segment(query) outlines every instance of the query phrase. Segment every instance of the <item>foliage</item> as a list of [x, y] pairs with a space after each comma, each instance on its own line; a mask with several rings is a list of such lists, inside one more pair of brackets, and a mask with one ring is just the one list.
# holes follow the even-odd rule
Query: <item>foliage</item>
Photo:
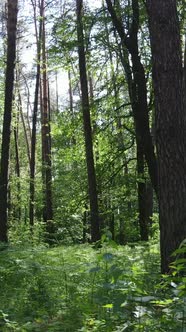
[[[159, 272], [159, 251], [156, 243], [141, 244], [122, 247], [117, 245], [110, 239], [111, 235], [108, 231], [102, 238], [100, 245], [96, 249], [86, 245], [65, 246], [49, 249], [42, 246], [36, 247], [27, 247], [11, 246], [1, 251], [0, 262], [1, 269], [0, 273], [1, 281], [0, 298], [1, 332], [14, 331], [36, 331], [62, 331], [66, 332], [79, 331], [168, 331], [185, 331], [185, 277], [180, 275], [179, 284], [175, 283], [176, 274], [162, 278]], [[181, 260], [175, 264], [176, 272], [180, 271]]]

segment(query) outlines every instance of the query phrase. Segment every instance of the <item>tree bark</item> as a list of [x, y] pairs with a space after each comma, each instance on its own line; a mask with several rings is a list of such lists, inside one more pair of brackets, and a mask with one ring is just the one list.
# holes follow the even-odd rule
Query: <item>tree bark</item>
[[7, 47], [6, 75], [5, 82], [5, 92], [4, 115], [3, 123], [2, 146], [1, 154], [0, 175], [0, 241], [6, 242], [8, 241], [7, 226], [7, 218], [8, 196], [8, 179], [9, 157], [10, 139], [11, 129], [12, 107], [13, 94], [14, 80], [14, 73], [16, 54], [16, 40], [17, 22], [18, 0], [8, 0], [8, 15], [7, 30], [8, 34]]
[[81, 91], [82, 106], [84, 127], [85, 145], [86, 154], [86, 158], [88, 177], [89, 196], [90, 206], [91, 232], [91, 237], [92, 243], [100, 239], [100, 227], [98, 207], [97, 187], [94, 160], [93, 153], [92, 132], [90, 114], [90, 108], [88, 90], [88, 83], [86, 67], [86, 62], [84, 44], [84, 38], [82, 18], [83, 2], [82, 0], [76, 0], [77, 12], [77, 28], [78, 46], [79, 64]]
[[183, 100], [184, 94], [183, 87], [181, 47], [179, 25], [176, 4], [176, 0], [147, 0], [152, 53], [153, 69], [153, 79], [155, 99], [155, 134], [157, 151], [158, 167], [159, 199], [160, 242], [161, 252], [161, 269], [163, 273], [168, 272], [172, 253], [186, 237], [186, 169], [185, 114], [183, 104]]

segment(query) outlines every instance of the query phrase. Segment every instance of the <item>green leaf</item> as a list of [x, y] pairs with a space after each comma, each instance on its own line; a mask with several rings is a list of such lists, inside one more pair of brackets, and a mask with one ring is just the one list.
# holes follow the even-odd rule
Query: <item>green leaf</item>
[[103, 305], [103, 308], [112, 309], [113, 308], [113, 304], [111, 303], [109, 304]]

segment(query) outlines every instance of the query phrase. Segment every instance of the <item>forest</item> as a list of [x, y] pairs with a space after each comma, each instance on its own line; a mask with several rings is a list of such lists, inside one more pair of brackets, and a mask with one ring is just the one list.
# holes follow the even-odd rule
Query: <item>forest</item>
[[0, 332], [76, 332], [80, 331], [115, 332], [186, 332], [186, 4], [183, 0], [2, 0], [0, 6], [0, 232]]

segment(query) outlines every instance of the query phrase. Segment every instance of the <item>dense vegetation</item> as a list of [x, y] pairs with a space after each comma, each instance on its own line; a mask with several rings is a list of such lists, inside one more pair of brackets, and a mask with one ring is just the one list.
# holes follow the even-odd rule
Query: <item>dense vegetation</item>
[[85, 0], [2, 0], [0, 11], [2, 24], [0, 30], [0, 212], [0, 331], [36, 331], [70, 331], [150, 331], [163, 331], [186, 332], [186, 243], [186, 123], [185, 119], [186, 93], [185, 4], [183, 0], [104, 0], [93, 1]]
[[18, 246], [12, 246], [1, 252], [1, 292], [0, 319], [1, 331], [30, 331], [34, 332], [49, 331], [69, 332], [74, 331], [159, 331], [185, 331], [185, 279], [178, 276], [180, 271], [185, 272], [185, 260], [177, 260], [173, 275], [161, 277], [159, 267], [159, 247], [152, 241], [148, 244], [118, 246], [110, 240], [109, 235], [102, 238], [102, 247], [98, 249], [88, 245], [60, 246], [50, 249], [41, 245], [37, 248]]

